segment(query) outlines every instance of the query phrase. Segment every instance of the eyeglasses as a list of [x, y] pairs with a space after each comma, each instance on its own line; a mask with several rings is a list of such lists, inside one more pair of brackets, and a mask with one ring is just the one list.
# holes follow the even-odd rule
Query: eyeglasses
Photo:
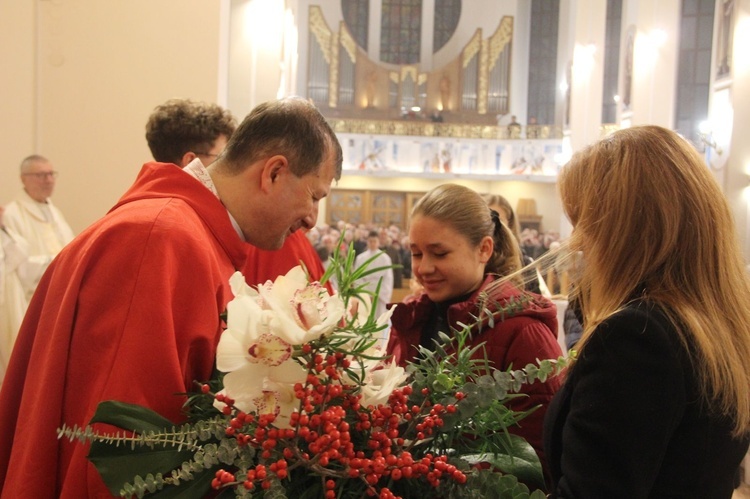
[[53, 179], [57, 177], [59, 173], [59, 172], [55, 171], [52, 171], [48, 172], [27, 173], [21, 174], [24, 176], [33, 176], [37, 178], [38, 179], [45, 179], [49, 178]]
[[195, 152], [196, 155], [201, 156], [213, 157], [217, 157], [220, 155], [208, 152]]

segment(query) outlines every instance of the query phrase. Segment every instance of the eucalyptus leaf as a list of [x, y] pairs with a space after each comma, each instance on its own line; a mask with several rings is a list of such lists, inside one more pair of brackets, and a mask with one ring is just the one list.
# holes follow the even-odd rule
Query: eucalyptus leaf
[[[219, 467], [214, 467], [195, 474], [194, 479], [186, 482], [181, 482], [179, 486], [166, 486], [160, 491], [147, 495], [148, 499], [204, 499], [211, 489], [211, 483]], [[228, 489], [218, 496], [217, 499], [235, 497], [234, 490]]]

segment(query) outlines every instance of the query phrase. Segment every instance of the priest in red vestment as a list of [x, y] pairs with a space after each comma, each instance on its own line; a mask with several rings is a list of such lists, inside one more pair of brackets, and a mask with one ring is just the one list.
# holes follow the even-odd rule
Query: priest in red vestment
[[64, 424], [86, 426], [100, 401], [115, 400], [144, 405], [177, 422], [182, 421], [181, 407], [186, 397], [175, 395], [193, 389], [193, 380], [207, 380], [212, 374], [216, 345], [223, 326], [219, 317], [232, 297], [228, 280], [234, 271], [243, 267], [249, 243], [261, 248], [278, 249], [289, 235], [316, 222], [318, 201], [329, 193], [331, 182], [341, 175], [341, 149], [332, 130], [311, 103], [295, 98], [259, 105], [239, 126], [221, 157], [207, 168], [197, 158], [182, 170], [166, 163], [146, 163], [132, 186], [110, 212], [83, 232], [58, 255], [42, 278], [19, 333], [0, 395], [0, 498], [73, 499], [113, 497], [86, 456], [88, 446], [57, 439], [56, 430]]

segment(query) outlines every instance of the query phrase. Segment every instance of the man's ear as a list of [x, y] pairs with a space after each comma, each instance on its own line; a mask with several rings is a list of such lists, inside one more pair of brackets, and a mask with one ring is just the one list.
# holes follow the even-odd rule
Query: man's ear
[[197, 155], [191, 151], [189, 151], [184, 154], [179, 165], [182, 169], [186, 166], [191, 162], [197, 157]]
[[288, 167], [288, 162], [286, 157], [282, 155], [276, 155], [267, 159], [263, 166], [261, 174], [261, 189], [267, 191], [271, 189], [274, 183], [278, 182], [281, 175], [283, 175]]

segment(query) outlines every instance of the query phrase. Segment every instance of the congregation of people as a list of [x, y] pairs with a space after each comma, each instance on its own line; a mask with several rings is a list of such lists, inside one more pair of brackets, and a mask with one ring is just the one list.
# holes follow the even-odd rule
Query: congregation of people
[[[152, 154], [122, 198], [102, 217], [76, 236], [51, 200], [58, 172], [50, 159], [34, 154], [20, 162], [20, 195], [0, 209], [0, 377], [0, 499], [21, 497], [77, 499], [111, 497], [81, 445], [56, 439], [61, 424], [86, 426], [100, 401], [115, 400], [144, 405], [176, 423], [184, 420], [183, 403], [195, 380], [210, 379], [227, 303], [233, 298], [228, 277], [240, 269], [249, 285], [259, 285], [303, 264], [311, 280], [321, 279], [335, 254], [356, 253], [354, 266], [376, 269], [358, 282], [377, 298], [371, 305], [378, 317], [391, 309], [387, 356], [403, 367], [426, 351], [453, 348], [441, 342], [467, 327], [475, 357], [484, 356], [501, 371], [563, 356], [558, 329], [577, 354], [565, 374], [524, 386], [508, 407], [529, 414], [508, 432], [525, 438], [539, 457], [550, 498], [643, 498], [684, 497], [729, 499], [738, 482], [740, 464], [750, 444], [750, 314], [750, 284], [726, 199], [695, 149], [675, 132], [651, 125], [622, 130], [576, 153], [558, 177], [562, 206], [574, 229], [569, 239], [521, 226], [507, 198], [451, 183], [436, 186], [417, 201], [403, 227], [393, 224], [317, 224], [319, 204], [342, 174], [342, 147], [323, 115], [307, 99], [287, 98], [258, 105], [240, 122], [218, 105], [176, 98], [156, 107], [146, 121], [146, 141]], [[541, 269], [571, 270], [570, 304], [560, 325], [553, 295], [561, 291]], [[523, 309], [506, 317], [502, 308], [523, 298]], [[44, 469], [48, 479], [30, 479]]]

